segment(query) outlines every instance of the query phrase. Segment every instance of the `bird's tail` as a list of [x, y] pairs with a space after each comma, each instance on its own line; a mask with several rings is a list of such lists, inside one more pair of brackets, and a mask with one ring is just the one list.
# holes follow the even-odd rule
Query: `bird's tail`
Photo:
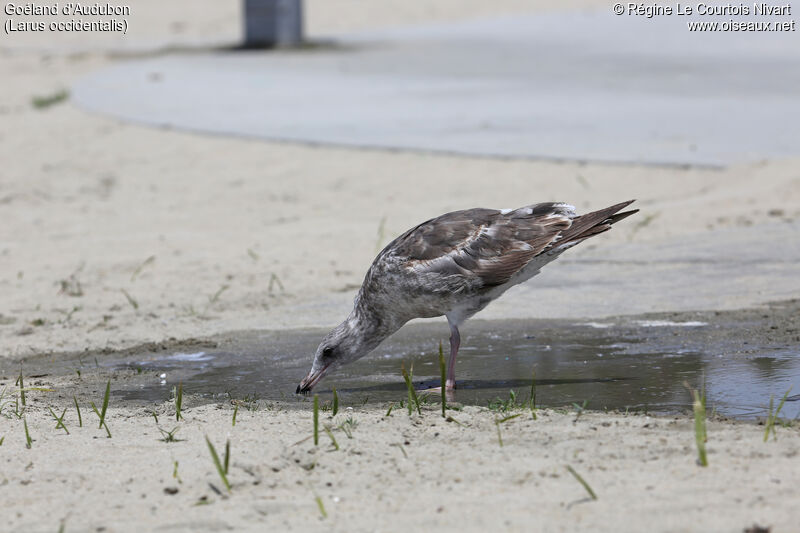
[[559, 241], [560, 247], [568, 243], [574, 244], [585, 239], [609, 230], [613, 224], [638, 212], [638, 209], [621, 212], [620, 211], [636, 200], [630, 200], [596, 211], [579, 216], [572, 219], [572, 225], [562, 233], [562, 237]]

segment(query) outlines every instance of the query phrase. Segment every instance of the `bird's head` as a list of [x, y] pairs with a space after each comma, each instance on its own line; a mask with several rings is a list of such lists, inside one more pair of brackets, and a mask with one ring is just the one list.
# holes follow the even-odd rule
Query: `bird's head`
[[301, 382], [297, 388], [296, 393], [308, 393], [328, 373], [339, 366], [348, 363], [365, 355], [369, 350], [364, 349], [362, 338], [347, 320], [327, 334], [319, 345], [315, 353], [311, 369], [308, 374]]

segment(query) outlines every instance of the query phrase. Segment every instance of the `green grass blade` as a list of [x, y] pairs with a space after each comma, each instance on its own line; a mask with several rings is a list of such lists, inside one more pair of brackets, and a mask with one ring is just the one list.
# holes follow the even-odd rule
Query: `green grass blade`
[[224, 462], [224, 471], [226, 475], [228, 474], [229, 470], [230, 448], [230, 443], [229, 439], [227, 440], [226, 441], [225, 449]]
[[314, 445], [317, 446], [319, 438], [318, 428], [319, 424], [319, 401], [318, 396], [319, 395], [315, 394], [313, 400], [313, 435]]
[[335, 386], [333, 389], [333, 399], [332, 416], [336, 416], [338, 412], [339, 404], [339, 398]]
[[108, 380], [106, 389], [105, 391], [103, 403], [101, 411], [99, 415], [100, 419], [100, 424], [99, 422], [98, 430], [102, 428], [104, 423], [108, 405], [110, 396], [110, 380]]
[[530, 392], [529, 399], [529, 406], [533, 419], [535, 420], [537, 419], [536, 410], [536, 386], [535, 382], [536, 378], [535, 367], [532, 371], [532, 379]]
[[23, 420], [24, 428], [26, 439], [26, 448], [31, 449], [32, 445], [32, 439], [30, 436], [27, 424], [26, 418], [23, 414]]
[[442, 417], [446, 418], [446, 369], [443, 352], [442, 342], [440, 340], [439, 347], [439, 361], [440, 371], [441, 393]]
[[182, 394], [183, 396], [182, 382], [179, 382], [176, 397], [176, 422], [183, 418], [181, 413], [182, 405]]
[[26, 406], [26, 397], [24, 388], [23, 377], [22, 371], [21, 370], [18, 378], [17, 383], [19, 385], [20, 391], [20, 396], [21, 402], [23, 406]]
[[101, 416], [101, 414], [95, 405], [94, 402], [90, 402], [90, 404], [95, 413], [101, 420], [101, 428], [103, 428], [106, 430], [108, 438], [112, 438], [112, 436], [108, 427], [104, 420], [104, 417]]
[[232, 420], [232, 426], [235, 426], [236, 424], [236, 419], [238, 411], [238, 404], [236, 404], [234, 410]]
[[413, 407], [415, 404], [419, 415], [421, 415], [421, 410], [420, 403], [412, 382], [413, 370], [413, 366], [411, 370], [412, 373], [407, 372], [403, 366], [401, 369], [408, 390], [409, 408], [409, 415], [411, 415], [413, 411]]
[[337, 452], [340, 448], [331, 430], [328, 426], [323, 426], [324, 430], [331, 440], [333, 445], [336, 451], [337, 449]]
[[213, 461], [218, 473], [224, 484], [227, 490], [230, 491], [231, 487], [227, 478], [227, 476], [220, 461], [219, 457], [213, 445], [207, 436], [205, 436], [206, 442]]
[[593, 501], [598, 499], [595, 493], [590, 486], [571, 466], [567, 465], [566, 468], [584, 488], [590, 496]]
[[48, 407], [48, 409], [55, 420], [57, 424], [55, 429], [62, 428], [69, 436], [69, 432], [63, 422], [63, 419], [66, 412], [66, 407], [59, 418], [52, 409], [53, 408]]
[[765, 425], [765, 429], [763, 441], [766, 442], [768, 441], [770, 431], [774, 422], [773, 413], [774, 396], [770, 396], [770, 400], [768, 410], [768, 414], [767, 419]]
[[315, 500], [317, 504], [318, 508], [323, 519], [326, 519], [328, 515], [323, 504], [322, 500], [319, 496], [315, 496]]
[[705, 444], [707, 440], [705, 398], [702, 396], [696, 390], [692, 390], [693, 400], [693, 407], [695, 423], [695, 431], [696, 443], [698, 451], [698, 462], [703, 467], [708, 466]]
[[767, 420], [765, 425], [764, 442], [767, 442], [770, 432], [772, 432], [774, 440], [778, 437], [775, 428], [775, 424], [778, 419], [781, 410], [793, 387], [790, 387], [786, 392], [779, 403], [777, 409], [773, 412], [774, 397], [770, 396], [769, 410]]
[[77, 400], [76, 396], [73, 396], [74, 402], [78, 417], [79, 421], [79, 427], [82, 427], [82, 418], [80, 409]]

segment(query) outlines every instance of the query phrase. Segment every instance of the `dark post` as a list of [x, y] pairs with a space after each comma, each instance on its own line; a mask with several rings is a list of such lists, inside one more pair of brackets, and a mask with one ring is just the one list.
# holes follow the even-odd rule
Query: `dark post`
[[303, 39], [303, 31], [302, 0], [244, 0], [244, 26], [245, 32], [244, 47], [251, 48], [289, 47], [300, 45]]

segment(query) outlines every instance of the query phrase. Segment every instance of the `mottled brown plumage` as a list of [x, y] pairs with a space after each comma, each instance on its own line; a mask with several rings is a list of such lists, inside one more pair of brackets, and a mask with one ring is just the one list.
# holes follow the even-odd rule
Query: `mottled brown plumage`
[[458, 325], [482, 309], [509, 288], [528, 279], [565, 250], [588, 238], [609, 230], [613, 224], [639, 211], [619, 212], [633, 201], [628, 201], [580, 216], [576, 215], [573, 206], [561, 203], [541, 203], [512, 210], [472, 209], [448, 213], [424, 222], [401, 235], [384, 248], [373, 262], [356, 297], [353, 311], [348, 318], [328, 334], [317, 349], [311, 371], [298, 387], [298, 392], [307, 392], [332, 368], [362, 357], [411, 319], [446, 315], [451, 328], [451, 349], [447, 385], [449, 389], [455, 387], [454, 366], [460, 340]]

